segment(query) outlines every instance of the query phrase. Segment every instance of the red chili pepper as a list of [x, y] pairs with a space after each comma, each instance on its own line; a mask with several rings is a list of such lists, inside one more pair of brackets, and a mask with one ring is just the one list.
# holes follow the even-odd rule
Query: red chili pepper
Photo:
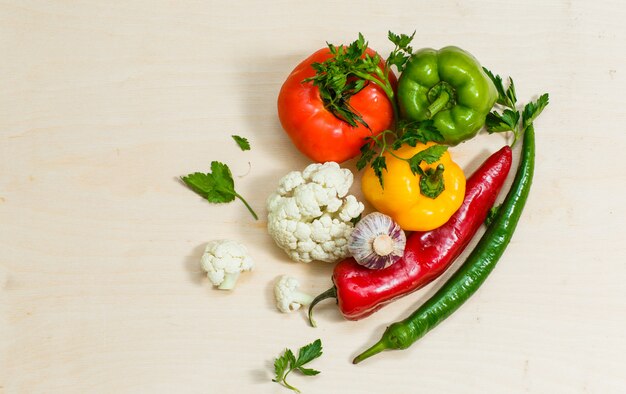
[[497, 197], [510, 169], [512, 160], [511, 148], [506, 146], [489, 157], [475, 173], [467, 180], [465, 197], [462, 205], [445, 224], [433, 230], [424, 232], [413, 232], [408, 238], [403, 258], [387, 268], [379, 270], [368, 269], [360, 265], [351, 257], [336, 264], [333, 274], [334, 287], [316, 297], [309, 307], [309, 320], [313, 326], [312, 308], [320, 301], [326, 298], [336, 298], [341, 312], [347, 320], [357, 320], [367, 317], [385, 305], [424, 286], [442, 274], [462, 252], [486, 218]]

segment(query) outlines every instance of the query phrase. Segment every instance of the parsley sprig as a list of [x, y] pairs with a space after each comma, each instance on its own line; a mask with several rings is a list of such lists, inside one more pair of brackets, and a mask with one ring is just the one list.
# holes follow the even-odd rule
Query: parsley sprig
[[536, 101], [527, 103], [524, 107], [522, 113], [518, 109], [518, 105], [514, 82], [509, 76], [508, 81], [508, 85], [505, 89], [502, 77], [485, 68], [482, 68], [493, 82], [496, 87], [498, 94], [498, 98], [495, 103], [501, 107], [501, 111], [495, 110], [487, 114], [486, 123], [487, 131], [490, 133], [513, 131], [514, 137], [511, 147], [513, 147], [520, 136], [534, 121], [549, 103], [549, 95], [546, 93], [542, 94]]
[[360, 32], [358, 39], [346, 46], [337, 46], [327, 43], [329, 49], [332, 56], [323, 62], [319, 63], [313, 63], [312, 66], [316, 72], [315, 76], [306, 79], [302, 82], [311, 82], [319, 88], [320, 95], [327, 109], [333, 113], [336, 117], [356, 127], [359, 123], [369, 128], [368, 124], [362, 117], [350, 104], [350, 98], [362, 90], [369, 83], [373, 83], [381, 87], [392, 103], [395, 117], [397, 118], [398, 111], [393, 88], [389, 79], [392, 65], [402, 71], [412, 52], [410, 44], [415, 34], [411, 36], [389, 32], [387, 37], [395, 46], [381, 68], [381, 58], [378, 54], [372, 55], [366, 52], [368, 43]]
[[247, 138], [239, 136], [240, 135], [230, 135], [237, 144], [242, 151], [247, 151], [251, 149], [250, 144]]
[[230, 169], [226, 164], [216, 161], [211, 161], [211, 172], [207, 173], [196, 172], [180, 178], [192, 190], [212, 203], [227, 203], [232, 201], [236, 198], [240, 199], [255, 219], [258, 220], [258, 216], [244, 198], [235, 191], [233, 178]]
[[275, 359], [274, 363], [275, 373], [275, 377], [272, 381], [276, 382], [296, 392], [301, 393], [298, 389], [287, 382], [286, 379], [290, 372], [295, 370], [306, 376], [313, 376], [319, 374], [321, 371], [303, 367], [308, 363], [322, 355], [322, 347], [321, 340], [319, 339], [299, 349], [297, 358], [295, 357], [294, 352], [289, 349], [285, 349], [282, 355]]
[[[386, 130], [376, 136], [367, 137], [367, 142], [361, 148], [361, 155], [357, 163], [357, 169], [361, 170], [370, 164], [382, 187], [384, 188], [383, 171], [387, 169], [384, 153], [387, 152], [397, 159], [407, 162], [413, 174], [420, 176], [420, 190], [423, 195], [435, 199], [444, 189], [443, 175], [444, 167], [441, 163], [434, 169], [422, 170], [421, 162], [432, 164], [439, 160], [448, 147], [443, 145], [433, 145], [417, 153], [409, 158], [400, 157], [394, 151], [406, 144], [414, 148], [418, 143], [437, 142], [443, 142], [443, 136], [435, 127], [432, 120], [426, 120], [421, 122], [400, 122], [397, 132]], [[387, 140], [393, 139], [392, 144]]]

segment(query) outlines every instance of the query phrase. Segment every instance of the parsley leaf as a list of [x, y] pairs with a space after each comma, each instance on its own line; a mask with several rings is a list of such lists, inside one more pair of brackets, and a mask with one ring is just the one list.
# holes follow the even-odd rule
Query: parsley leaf
[[245, 138], [237, 135], [233, 135], [231, 136], [243, 152], [251, 149], [249, 141]]
[[322, 355], [322, 347], [321, 340], [318, 339], [313, 342], [300, 348], [298, 352], [298, 358], [296, 359], [293, 352], [289, 349], [285, 349], [282, 355], [277, 358], [274, 362], [275, 372], [275, 377], [272, 381], [280, 384], [296, 392], [301, 392], [295, 387], [290, 385], [286, 380], [286, 378], [290, 372], [296, 370], [306, 376], [313, 376], [319, 374], [320, 371], [303, 366]]
[[419, 152], [409, 159], [409, 165], [414, 175], [418, 174], [423, 175], [424, 173], [420, 166], [421, 162], [424, 161], [428, 164], [431, 164], [439, 160], [443, 154], [443, 153], [447, 151], [448, 147], [444, 145], [434, 145]]
[[368, 51], [368, 43], [360, 32], [358, 39], [346, 46], [337, 46], [327, 43], [331, 56], [323, 62], [314, 63], [311, 65], [316, 74], [312, 77], [306, 79], [302, 82], [311, 82], [318, 87], [325, 108], [338, 118], [357, 128], [359, 124], [369, 128], [363, 117], [350, 104], [351, 97], [358, 93], [371, 82], [381, 88], [389, 98], [396, 117], [398, 113], [394, 90], [389, 78], [391, 65], [395, 65], [399, 70], [403, 69], [410, 56], [412, 50], [409, 44], [414, 36], [397, 35], [390, 32], [389, 37], [396, 46], [384, 64], [379, 55]]
[[215, 203], [225, 203], [230, 202], [236, 198], [230, 193], [225, 193], [216, 189], [213, 175], [209, 173], [207, 174], [197, 172], [188, 175], [182, 179], [193, 191], [205, 198], [210, 202]]
[[426, 143], [430, 141], [437, 142], [443, 142], [443, 136], [435, 126], [434, 121], [429, 119], [419, 122], [415, 121], [411, 122], [399, 122], [399, 129], [401, 132], [401, 136], [394, 141], [392, 148], [395, 150], [399, 149], [402, 145], [407, 144], [414, 148], [419, 143]]
[[375, 146], [369, 141], [363, 145], [360, 149], [361, 155], [356, 164], [356, 166], [359, 171], [366, 167], [372, 160], [376, 153]]
[[526, 128], [534, 121], [548, 104], [549, 102], [549, 94], [545, 93], [539, 97], [536, 102], [530, 102], [524, 107], [523, 114], [524, 123], [523, 127]]
[[321, 340], [318, 339], [312, 343], [305, 346], [299, 349], [297, 364], [299, 367], [304, 365], [318, 357], [322, 355], [321, 351], [322, 347], [321, 344]]
[[204, 173], [196, 172], [180, 178], [192, 190], [212, 203], [227, 203], [232, 201], [236, 198], [240, 199], [255, 219], [258, 220], [258, 216], [244, 198], [235, 191], [234, 187], [234, 183], [230, 169], [226, 164], [214, 160], [211, 164], [211, 173]]
[[494, 75], [491, 71], [484, 67], [483, 68], [484, 71], [494, 84], [498, 93], [498, 96], [497, 103], [501, 105], [506, 105], [506, 98], [505, 100], [506, 95], [502, 79], [499, 75]]
[[548, 104], [549, 98], [547, 93], [543, 94], [534, 102], [530, 102], [524, 106], [523, 113], [517, 109], [517, 97], [513, 80], [509, 77], [508, 81], [509, 83], [505, 90], [502, 79], [499, 75], [495, 75], [490, 71], [483, 67], [484, 72], [487, 74], [494, 84], [498, 93], [498, 98], [496, 103], [505, 108], [501, 112], [493, 111], [487, 115], [485, 124], [489, 133], [513, 131], [514, 137], [511, 147], [513, 147], [518, 139], [539, 115]]
[[381, 155], [380, 155], [373, 160], [371, 166], [374, 171], [375, 175], [378, 177], [381, 188], [384, 188], [382, 173], [383, 170], [387, 171], [386, 160], [385, 156]]
[[393, 64], [401, 73], [404, 70], [405, 66], [412, 54], [412, 47], [409, 45], [413, 39], [416, 33], [415, 30], [411, 36], [404, 34], [399, 35], [389, 31], [388, 34], [388, 39], [396, 46], [387, 58], [386, 62], [387, 72]]
[[321, 373], [320, 371], [313, 369], [306, 368], [302, 367], [298, 367], [297, 370], [306, 376], [313, 376], [318, 374]]
[[[276, 378], [284, 376], [285, 372], [287, 369], [289, 365], [289, 363], [286, 357], [280, 357], [275, 359], [274, 364], [275, 374]], [[286, 348], [285, 351], [287, 350]]]
[[506, 109], [500, 114], [495, 111], [488, 114], [486, 120], [486, 125], [488, 133], [494, 133], [508, 131], [515, 131], [518, 125], [520, 117], [520, 112]]
[[513, 80], [509, 76], [509, 85], [505, 93], [507, 101], [510, 107], [514, 107], [517, 103], [517, 99], [515, 90], [515, 86]]
[[448, 147], [443, 145], [434, 145], [419, 152], [409, 159], [408, 161], [412, 174], [420, 176], [420, 193], [425, 196], [433, 199], [438, 197], [444, 190], [445, 186], [443, 178], [444, 166], [440, 163], [435, 170], [431, 168], [424, 170], [419, 166], [423, 161], [428, 164], [432, 164], [440, 159], [443, 154], [447, 151]]
[[514, 108], [517, 102], [517, 99], [513, 80], [509, 77], [509, 85], [507, 89], [504, 88], [503, 82], [502, 78], [498, 75], [494, 75], [491, 71], [483, 67], [484, 71], [494, 84], [498, 93], [498, 99], [495, 101], [499, 104], [507, 107]]
[[[438, 160], [441, 155], [447, 148], [440, 145], [433, 146], [422, 151], [412, 158], [408, 159], [397, 156], [392, 150], [398, 150], [401, 146], [406, 145], [414, 147], [419, 143], [424, 144], [428, 142], [443, 142], [443, 137], [434, 124], [433, 120], [426, 120], [419, 122], [415, 121], [411, 122], [405, 121], [400, 121], [398, 127], [398, 131], [385, 130], [380, 135], [367, 137], [366, 142], [360, 149], [361, 155], [356, 164], [358, 170], [364, 169], [369, 163], [378, 179], [382, 189], [384, 188], [383, 175], [383, 170], [387, 171], [385, 151], [397, 159], [405, 161], [411, 166], [412, 172], [422, 174], [419, 164], [425, 159], [429, 165]], [[387, 141], [388, 134], [391, 134], [393, 143]], [[436, 158], [431, 161], [432, 156]]]

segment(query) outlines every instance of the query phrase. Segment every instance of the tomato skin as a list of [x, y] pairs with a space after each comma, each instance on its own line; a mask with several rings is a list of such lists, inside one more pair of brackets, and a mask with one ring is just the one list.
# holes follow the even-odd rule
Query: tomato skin
[[[328, 47], [319, 50], [303, 61], [293, 70], [281, 88], [278, 98], [278, 114], [282, 126], [296, 147], [305, 155], [315, 162], [334, 161], [340, 163], [355, 157], [359, 154], [365, 137], [377, 135], [393, 126], [394, 116], [392, 104], [382, 88], [373, 83], [369, 83], [359, 92], [350, 98], [350, 104], [370, 127], [371, 130], [359, 123], [354, 127], [336, 117], [325, 108], [317, 87], [311, 82], [302, 82], [305, 78], [314, 77], [315, 71], [310, 64], [317, 62], [322, 62], [331, 56]], [[396, 78], [391, 72], [389, 78], [392, 86], [396, 86]], [[367, 49], [367, 54], [375, 55], [374, 51]]]

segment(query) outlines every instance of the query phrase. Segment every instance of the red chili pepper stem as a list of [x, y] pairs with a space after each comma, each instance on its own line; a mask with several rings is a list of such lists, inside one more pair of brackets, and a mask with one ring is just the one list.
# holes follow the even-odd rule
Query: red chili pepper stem
[[333, 284], [333, 287], [327, 290], [320, 294], [316, 297], [314, 299], [311, 303], [308, 310], [308, 316], [309, 322], [312, 327], [317, 327], [317, 326], [312, 314], [314, 306], [321, 301], [330, 298], [337, 298], [337, 288]]

